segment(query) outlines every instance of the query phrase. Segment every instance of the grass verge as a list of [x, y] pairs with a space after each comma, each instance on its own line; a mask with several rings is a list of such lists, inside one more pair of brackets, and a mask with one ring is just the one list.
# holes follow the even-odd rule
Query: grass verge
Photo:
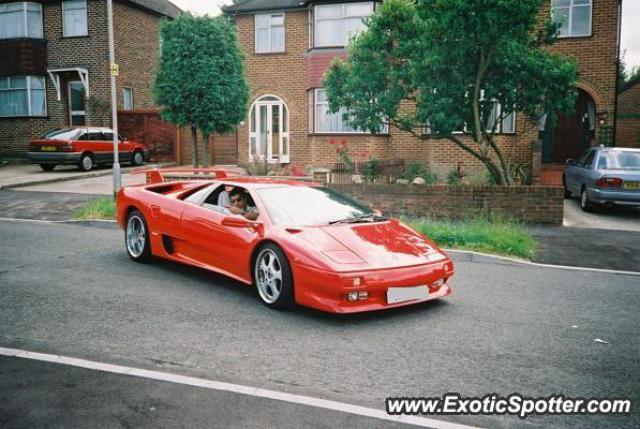
[[86, 206], [79, 210], [74, 214], [74, 218], [80, 220], [98, 219], [105, 220], [115, 220], [115, 204], [113, 198], [107, 198], [90, 201]]
[[522, 223], [506, 219], [498, 219], [476, 218], [457, 221], [425, 218], [406, 218], [402, 220], [413, 228], [422, 233], [441, 247], [452, 249], [469, 250], [493, 254], [516, 257], [524, 259], [530, 259], [535, 255], [536, 241]]

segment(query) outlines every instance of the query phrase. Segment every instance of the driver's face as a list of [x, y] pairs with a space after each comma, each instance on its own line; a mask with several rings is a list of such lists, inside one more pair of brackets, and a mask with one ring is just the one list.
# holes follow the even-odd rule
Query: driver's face
[[246, 209], [247, 202], [245, 198], [239, 195], [235, 195], [231, 197], [230, 201], [232, 206], [241, 209]]

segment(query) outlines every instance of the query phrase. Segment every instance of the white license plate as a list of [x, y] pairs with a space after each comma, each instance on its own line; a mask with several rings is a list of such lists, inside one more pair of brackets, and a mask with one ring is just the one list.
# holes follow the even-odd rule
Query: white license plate
[[387, 300], [388, 304], [403, 302], [413, 300], [423, 300], [429, 298], [429, 291], [427, 286], [415, 286], [417, 287], [388, 288], [387, 293]]

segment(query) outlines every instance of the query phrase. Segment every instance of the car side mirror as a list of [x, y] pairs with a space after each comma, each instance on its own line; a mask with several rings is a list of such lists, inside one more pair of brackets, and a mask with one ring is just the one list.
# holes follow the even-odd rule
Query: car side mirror
[[566, 164], [569, 165], [573, 165], [574, 163], [574, 159], [570, 158], [569, 157], [566, 161]]
[[257, 230], [261, 229], [264, 225], [260, 222], [253, 221], [237, 216], [229, 216], [222, 219], [221, 224], [224, 226], [242, 228], [249, 228]]

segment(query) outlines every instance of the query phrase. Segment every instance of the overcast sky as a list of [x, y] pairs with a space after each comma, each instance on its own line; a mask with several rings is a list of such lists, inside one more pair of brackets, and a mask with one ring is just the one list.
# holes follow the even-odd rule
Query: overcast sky
[[[640, 67], [640, 0], [623, 0], [622, 29], [622, 51], [625, 52], [625, 62], [630, 67]], [[177, 5], [183, 9], [199, 14], [207, 14], [216, 15], [220, 13], [220, 6], [232, 2], [229, 0], [171, 0]]]

